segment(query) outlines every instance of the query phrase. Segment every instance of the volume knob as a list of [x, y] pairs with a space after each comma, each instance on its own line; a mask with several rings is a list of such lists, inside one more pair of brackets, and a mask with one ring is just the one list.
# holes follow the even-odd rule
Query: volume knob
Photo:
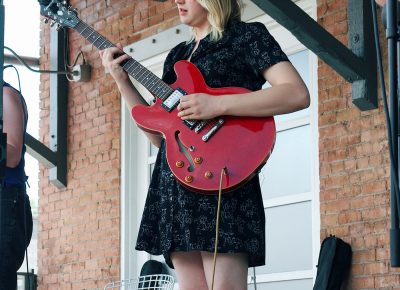
[[176, 167], [181, 168], [184, 166], [184, 162], [182, 161], [177, 161], [176, 163]]
[[189, 175], [185, 177], [185, 182], [187, 183], [191, 183], [193, 181], [193, 177], [190, 175]]
[[194, 159], [194, 163], [197, 164], [201, 164], [203, 160], [202, 157], [195, 157]]
[[214, 176], [213, 175], [211, 171], [206, 171], [204, 175], [204, 176], [206, 179], [210, 179]]

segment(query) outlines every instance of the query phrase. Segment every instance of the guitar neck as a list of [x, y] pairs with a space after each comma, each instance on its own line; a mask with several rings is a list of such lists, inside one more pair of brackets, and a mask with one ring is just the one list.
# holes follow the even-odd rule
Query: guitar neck
[[[132, 58], [122, 64], [122, 68], [132, 77], [140, 83], [155, 96], [163, 100], [165, 100], [168, 96], [172, 94], [174, 90], [154, 74], [142, 65], [137, 61]], [[100, 50], [116, 46], [107, 39], [100, 34], [91, 27], [82, 21], [81, 21], [73, 28], [96, 47]]]

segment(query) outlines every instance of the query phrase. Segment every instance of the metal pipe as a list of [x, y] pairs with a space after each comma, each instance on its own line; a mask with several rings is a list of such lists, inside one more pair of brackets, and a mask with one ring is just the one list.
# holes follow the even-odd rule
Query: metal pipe
[[[40, 65], [39, 58], [36, 57], [22, 56], [19, 58], [25, 62], [25, 64], [26, 64], [32, 67], [39, 67]], [[4, 54], [4, 63], [16, 65], [20, 65], [21, 63], [18, 58], [11, 54]]]
[[399, 133], [398, 128], [399, 130], [398, 83], [397, 58], [398, 35], [397, 8], [397, 0], [388, 0], [386, 6], [387, 25], [386, 34], [388, 45], [388, 64], [389, 86], [389, 100], [390, 104], [389, 108], [391, 128], [392, 143], [393, 147], [394, 165], [391, 170], [391, 218], [390, 241], [391, 265], [393, 267], [400, 267], [400, 242], [399, 213], [399, 208], [397, 205], [397, 201], [400, 197], [395, 194], [396, 190], [399, 186], [395, 181], [399, 175]]

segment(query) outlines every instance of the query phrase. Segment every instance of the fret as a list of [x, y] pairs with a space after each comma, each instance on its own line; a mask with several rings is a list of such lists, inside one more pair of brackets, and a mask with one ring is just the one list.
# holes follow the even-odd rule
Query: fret
[[147, 87], [149, 91], [154, 91], [154, 85], [156, 84], [155, 81], [151, 75], [149, 75], [149, 77], [148, 75], [144, 81], [146, 83], [146, 87]]
[[88, 28], [90, 27], [86, 26], [84, 28], [80, 33], [82, 35], [84, 35], [84, 31]]
[[[128, 73], [130, 70], [130, 69], [134, 63], [133, 59], [131, 59], [123, 65], [123, 67]], [[126, 67], [124, 66], [129, 65]]]
[[147, 87], [151, 88], [149, 80], [150, 80], [150, 77], [147, 73], [146, 77], [143, 78], [143, 84]]
[[158, 95], [160, 98], [160, 99], [164, 100], [168, 98], [168, 96], [172, 94], [174, 90], [168, 86], [164, 83], [160, 83], [161, 85], [161, 91], [159, 91]]
[[138, 80], [137, 73], [134, 71], [137, 70], [139, 68], [140, 71], [140, 66], [142, 66], [138, 62], [132, 59], [131, 59], [132, 61], [131, 65], [130, 65], [128, 70], [127, 68], [127, 72], [133, 77]]
[[139, 64], [135, 61], [134, 61], [132, 66], [131, 67], [128, 72], [132, 77], [137, 78], [137, 75], [136, 70], [139, 68], [140, 71], [140, 64]]
[[94, 43], [98, 38], [99, 37], [95, 34], [97, 34], [96, 32], [92, 30], [92, 31], [88, 39], [94, 44]]
[[132, 74], [134, 74], [136, 77], [137, 75], [141, 70], [141, 69], [140, 65], [138, 65], [133, 69]]
[[93, 43], [97, 48], [100, 48], [102, 43], [104, 43], [104, 40], [100, 35], [96, 34], [98, 35], [96, 39]]
[[163, 93], [162, 89], [161, 88], [159, 84], [156, 89], [153, 90], [157, 93], [156, 94], [160, 96], [160, 98], [164, 100]]
[[124, 68], [128, 73], [129, 74], [134, 77], [134, 71], [137, 65], [136, 61], [132, 59], [130, 59], [128, 63], [125, 63], [130, 65], [127, 67], [123, 66]]
[[99, 46], [98, 48], [100, 49], [104, 49], [110, 47], [106, 45], [104, 46], [102, 46], [106, 43], [107, 45], [107, 39], [103, 39], [103, 41]]
[[138, 77], [142, 71], [143, 71], [141, 66], [139, 64], [134, 70], [135, 77], [138, 78]]
[[154, 85], [157, 85], [156, 79], [152, 76], [151, 75], [152, 83], [153, 85], [149, 88], [152, 90], [154, 90]]
[[142, 66], [141, 65], [139, 72], [136, 77], [139, 79], [143, 80], [143, 75], [147, 74], [146, 73], [146, 69]]
[[143, 70], [141, 70], [140, 69], [139, 74], [136, 75], [136, 79], [144, 85], [146, 84], [143, 83], [145, 79], [145, 75], [143, 74]]

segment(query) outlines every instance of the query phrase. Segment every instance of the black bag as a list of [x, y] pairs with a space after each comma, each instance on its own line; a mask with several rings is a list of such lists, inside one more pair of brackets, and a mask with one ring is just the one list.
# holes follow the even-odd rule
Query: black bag
[[351, 265], [352, 251], [350, 245], [341, 239], [334, 236], [335, 235], [331, 235], [325, 238], [322, 242], [318, 260], [317, 271], [317, 275], [313, 289], [314, 290], [340, 290], [343, 284], [343, 282], [347, 280]]

